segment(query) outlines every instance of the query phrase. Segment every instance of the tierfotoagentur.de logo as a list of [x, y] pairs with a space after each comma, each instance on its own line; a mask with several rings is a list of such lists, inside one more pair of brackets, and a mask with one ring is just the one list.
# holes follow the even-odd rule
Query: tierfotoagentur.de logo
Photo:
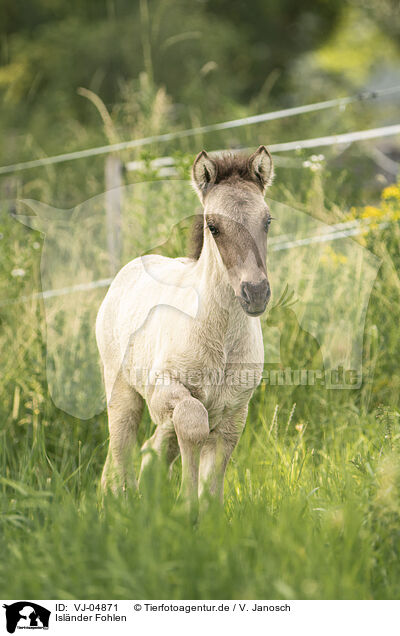
[[7, 632], [12, 634], [17, 629], [48, 629], [49, 625], [50, 611], [42, 606], [30, 601], [20, 601], [9, 605], [5, 604], [2, 606], [5, 608]]

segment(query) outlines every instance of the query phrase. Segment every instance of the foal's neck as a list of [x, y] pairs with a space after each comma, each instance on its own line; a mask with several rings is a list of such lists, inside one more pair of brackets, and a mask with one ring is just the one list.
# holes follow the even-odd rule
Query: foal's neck
[[195, 269], [198, 286], [199, 298], [199, 309], [198, 318], [215, 337], [224, 337], [229, 329], [240, 330], [246, 323], [247, 318], [240, 306], [229, 281], [227, 272], [213, 238], [206, 229], [204, 236], [203, 247]]

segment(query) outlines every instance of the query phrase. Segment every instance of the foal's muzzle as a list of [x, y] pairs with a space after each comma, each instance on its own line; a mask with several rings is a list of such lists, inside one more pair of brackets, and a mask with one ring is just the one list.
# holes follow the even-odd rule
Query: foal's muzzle
[[242, 307], [247, 314], [251, 316], [259, 316], [264, 312], [271, 295], [270, 286], [267, 279], [263, 279], [260, 283], [243, 282], [241, 285], [241, 295], [239, 299]]

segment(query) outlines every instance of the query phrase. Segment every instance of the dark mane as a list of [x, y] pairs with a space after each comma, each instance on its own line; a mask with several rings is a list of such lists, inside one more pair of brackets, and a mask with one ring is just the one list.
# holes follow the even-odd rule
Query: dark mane
[[[216, 154], [210, 153], [210, 156], [216, 164], [217, 170], [217, 175], [213, 186], [219, 184], [224, 181], [232, 181], [241, 180], [251, 182], [259, 185], [258, 180], [250, 170], [249, 165], [249, 160], [247, 154], [241, 153], [225, 152]], [[203, 215], [199, 212], [193, 219], [189, 249], [189, 257], [198, 260], [202, 251], [203, 243]]]
[[216, 164], [217, 170], [215, 185], [227, 180], [239, 179], [252, 182], [258, 184], [257, 178], [253, 175], [255, 174], [250, 171], [248, 155], [240, 152], [235, 153], [231, 152], [227, 152], [214, 155], [210, 152], [210, 156]]
[[203, 231], [204, 223], [203, 213], [198, 213], [193, 217], [191, 231], [189, 247], [189, 257], [195, 260], [198, 260], [202, 251], [204, 235]]

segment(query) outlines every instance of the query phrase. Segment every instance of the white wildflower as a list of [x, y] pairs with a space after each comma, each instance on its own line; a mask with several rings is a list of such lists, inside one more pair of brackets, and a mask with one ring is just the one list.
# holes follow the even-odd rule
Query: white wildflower
[[24, 269], [20, 268], [16, 268], [11, 271], [11, 275], [14, 277], [21, 277], [25, 276], [26, 272]]

